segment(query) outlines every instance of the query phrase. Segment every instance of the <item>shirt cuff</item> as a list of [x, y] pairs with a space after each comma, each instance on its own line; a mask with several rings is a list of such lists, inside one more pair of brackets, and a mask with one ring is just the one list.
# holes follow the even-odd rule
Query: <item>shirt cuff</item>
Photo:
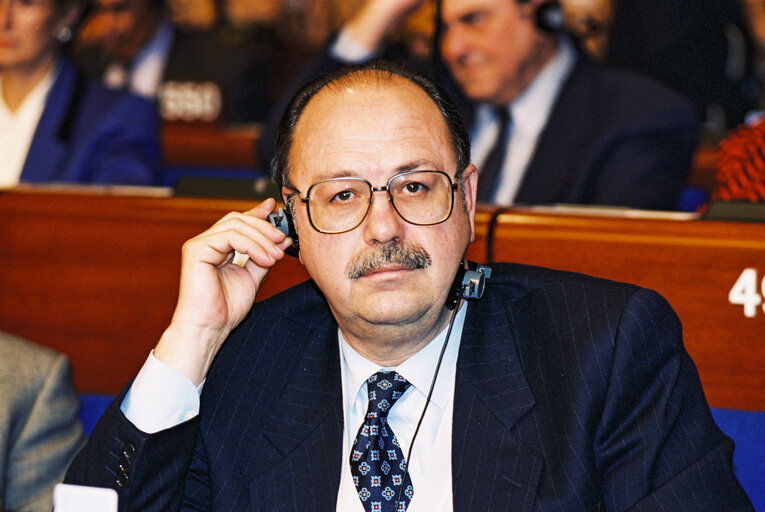
[[132, 424], [142, 431], [151, 434], [180, 424], [199, 415], [199, 397], [204, 384], [204, 380], [197, 388], [189, 378], [158, 360], [152, 351], [132, 384], [121, 405], [121, 410]]
[[346, 30], [341, 30], [338, 36], [330, 46], [329, 51], [332, 57], [347, 64], [357, 64], [365, 62], [375, 57], [375, 52], [358, 43]]

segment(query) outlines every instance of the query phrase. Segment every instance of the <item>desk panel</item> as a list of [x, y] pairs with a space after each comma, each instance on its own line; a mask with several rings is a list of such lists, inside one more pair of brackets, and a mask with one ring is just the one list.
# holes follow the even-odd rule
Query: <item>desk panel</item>
[[[244, 201], [205, 200], [97, 194], [31, 192], [3, 192], [0, 197], [0, 328], [60, 350], [71, 357], [77, 387], [79, 391], [116, 393], [138, 370], [171, 318], [177, 296], [182, 242], [202, 232], [228, 211], [249, 209], [254, 204]], [[259, 300], [304, 279], [308, 276], [296, 259], [287, 257], [264, 282]]]

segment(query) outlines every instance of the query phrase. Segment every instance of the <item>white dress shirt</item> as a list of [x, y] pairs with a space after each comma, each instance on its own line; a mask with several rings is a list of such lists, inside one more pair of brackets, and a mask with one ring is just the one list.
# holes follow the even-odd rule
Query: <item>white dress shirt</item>
[[[359, 355], [339, 334], [341, 361], [344, 414], [343, 461], [340, 487], [338, 492], [337, 511], [352, 512], [363, 512], [364, 508], [352, 480], [349, 460], [351, 447], [367, 411], [368, 399], [366, 380], [380, 370], [393, 370], [403, 376], [411, 385], [391, 409], [388, 416], [388, 422], [401, 446], [404, 457], [408, 454], [416, 426], [424, 408], [440, 352], [446, 337], [448, 326], [427, 345], [397, 367], [385, 368]], [[413, 498], [407, 508], [408, 512], [443, 512], [453, 510], [452, 499], [451, 442], [454, 391], [456, 376], [456, 364], [467, 305], [465, 302], [458, 312], [439, 371], [430, 403], [415, 441], [409, 465], [409, 473], [414, 490]]]
[[18, 108], [14, 112], [9, 109], [4, 100], [2, 74], [0, 74], [0, 156], [0, 187], [11, 187], [17, 185], [27, 157], [30, 146], [46, 104], [47, 96], [53, 83], [56, 72], [54, 66], [26, 96]]
[[[450, 337], [436, 381], [432, 398], [416, 440], [409, 465], [414, 494], [407, 511], [412, 512], [444, 512], [452, 510], [451, 435], [456, 363], [467, 306], [463, 304], [456, 316]], [[142, 431], [152, 433], [177, 425], [199, 414], [199, 398], [204, 382], [197, 388], [188, 378], [159, 361], [152, 352], [136, 378], [121, 405], [121, 409], [129, 421]], [[363, 512], [363, 508], [352, 480], [349, 461], [349, 449], [363, 420], [367, 406], [366, 379], [382, 368], [378, 365], [364, 358], [349, 346], [338, 330], [344, 410], [343, 459], [340, 488], [338, 492], [337, 511]], [[398, 366], [390, 369], [398, 372], [412, 384], [391, 410], [388, 418], [390, 426], [400, 443], [405, 457], [408, 452], [416, 425], [422, 413], [440, 351], [446, 336], [448, 326], [425, 347]]]
[[[498, 179], [498, 186], [493, 202], [500, 205], [512, 205], [535, 150], [539, 138], [546, 125], [559, 94], [577, 59], [576, 53], [567, 37], [560, 37], [557, 54], [531, 83], [508, 107], [512, 125], [509, 131], [509, 146]], [[472, 160], [479, 169], [479, 180], [481, 167], [495, 143], [499, 130], [499, 125], [493, 105], [483, 104], [477, 106], [475, 120], [471, 130], [471, 150]]]

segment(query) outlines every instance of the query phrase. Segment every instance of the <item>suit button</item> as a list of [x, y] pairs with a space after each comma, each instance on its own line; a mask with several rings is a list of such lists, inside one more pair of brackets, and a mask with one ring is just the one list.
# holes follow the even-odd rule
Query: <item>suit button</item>
[[131, 467], [131, 463], [129, 458], [125, 455], [123, 455], [120, 460], [118, 466], [120, 470], [121, 471], [125, 473], [129, 471]]
[[129, 442], [122, 446], [122, 453], [124, 457], [128, 459], [132, 459], [134, 457], [135, 453], [135, 448], [133, 444]]
[[116, 483], [119, 487], [123, 487], [127, 486], [129, 479], [128, 475], [125, 472], [121, 471], [117, 474]]

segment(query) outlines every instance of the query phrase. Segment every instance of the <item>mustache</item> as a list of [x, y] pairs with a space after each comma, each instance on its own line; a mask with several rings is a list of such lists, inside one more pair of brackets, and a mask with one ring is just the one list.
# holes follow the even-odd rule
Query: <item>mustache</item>
[[348, 264], [346, 268], [346, 275], [351, 279], [357, 279], [369, 274], [382, 267], [394, 265], [412, 270], [423, 269], [431, 265], [432, 261], [427, 251], [419, 245], [406, 245], [399, 243], [392, 243], [366, 251], [354, 257]]

